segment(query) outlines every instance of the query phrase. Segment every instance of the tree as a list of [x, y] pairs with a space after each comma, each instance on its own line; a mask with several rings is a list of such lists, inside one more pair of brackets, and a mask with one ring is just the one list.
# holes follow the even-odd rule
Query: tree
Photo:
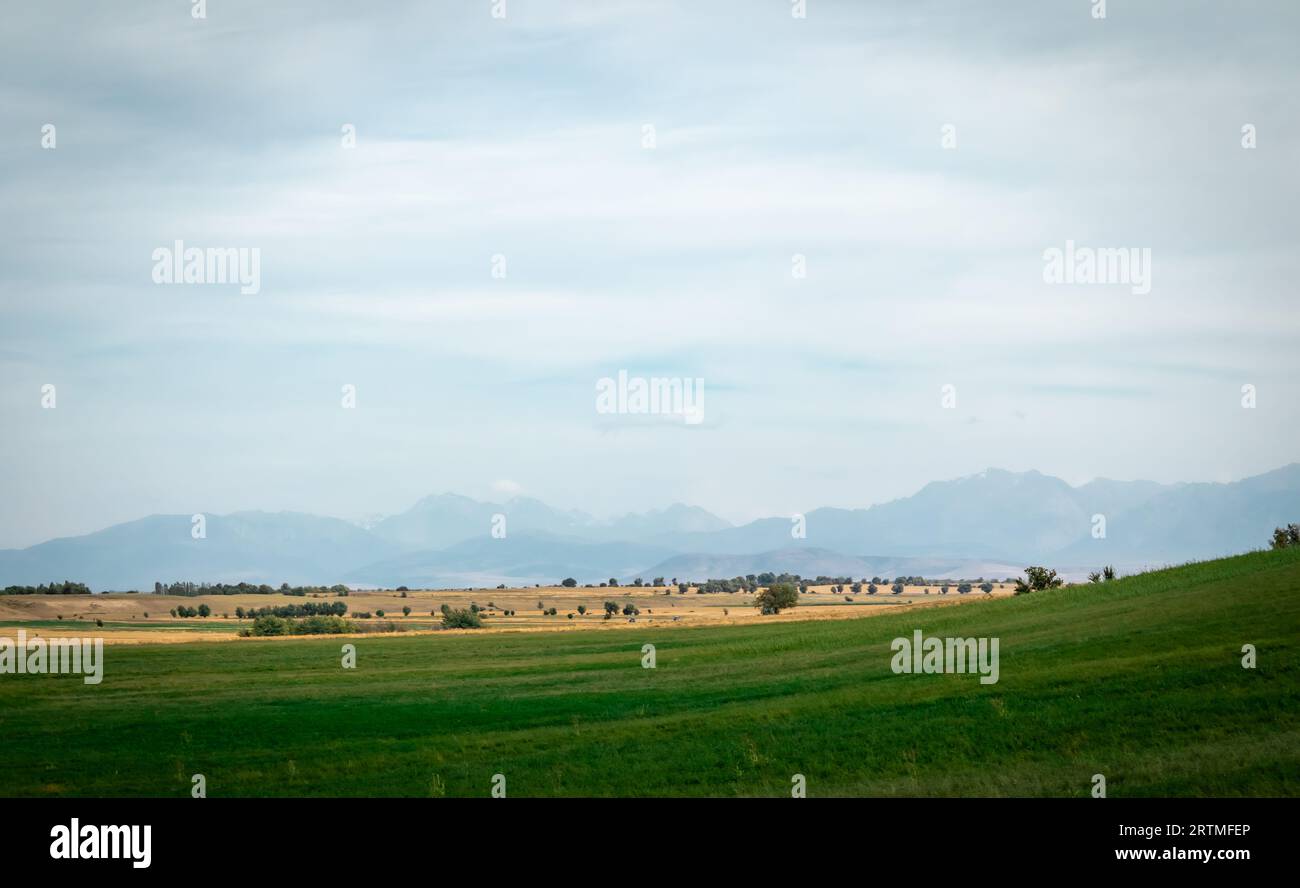
[[577, 583], [576, 579], [569, 577], [571, 578], [566, 578], [562, 581], [561, 585], [565, 587], [570, 588], [576, 587]]
[[443, 615], [442, 620], [444, 628], [451, 629], [470, 629], [481, 628], [483, 625], [482, 616], [467, 609], [454, 610], [449, 608]]
[[612, 615], [617, 614], [619, 607], [615, 601], [604, 601], [604, 608], [606, 615]]
[[1109, 565], [1103, 568], [1102, 576], [1104, 581], [1112, 581], [1116, 579], [1117, 575], [1114, 567]]
[[211, 610], [209, 606], [205, 603], [201, 603], [198, 608], [197, 611], [198, 616], [204, 618], [210, 616]]
[[412, 608], [409, 606], [403, 606], [402, 611], [404, 616], [409, 616], [411, 612]]
[[586, 605], [579, 605], [577, 609], [579, 615], [585, 615], [587, 611]]
[[1057, 571], [1039, 566], [1030, 566], [1025, 569], [1026, 578], [1015, 579], [1016, 588], [1014, 594], [1020, 595], [1035, 591], [1041, 591], [1062, 586], [1063, 579], [1057, 576]]
[[781, 609], [789, 609], [798, 605], [798, 593], [794, 585], [789, 583], [777, 583], [769, 586], [758, 595], [755, 600], [755, 606], [759, 607], [764, 615], [778, 614]]
[[892, 594], [896, 595], [901, 594], [904, 590], [904, 586], [900, 583], [894, 583], [891, 587]]
[[1279, 527], [1274, 530], [1270, 545], [1272, 549], [1277, 550], [1293, 547], [1300, 546], [1300, 524], [1292, 523], [1283, 528]]
[[874, 581], [868, 585], [867, 594], [874, 595], [878, 593], [878, 587]]
[[986, 594], [990, 594], [994, 587], [992, 583], [985, 581], [980, 584], [979, 588]]

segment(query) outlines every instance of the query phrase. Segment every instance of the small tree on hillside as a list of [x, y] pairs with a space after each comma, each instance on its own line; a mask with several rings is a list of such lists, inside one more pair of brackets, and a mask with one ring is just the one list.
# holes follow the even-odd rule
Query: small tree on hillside
[[1270, 543], [1271, 548], [1276, 550], [1300, 546], [1300, 524], [1292, 523], [1284, 528], [1279, 527], [1274, 530], [1272, 539]]
[[1014, 594], [1020, 595], [1035, 591], [1041, 591], [1062, 586], [1063, 580], [1057, 574], [1055, 569], [1049, 569], [1039, 566], [1030, 566], [1025, 569], [1026, 577], [1015, 579], [1016, 590]]

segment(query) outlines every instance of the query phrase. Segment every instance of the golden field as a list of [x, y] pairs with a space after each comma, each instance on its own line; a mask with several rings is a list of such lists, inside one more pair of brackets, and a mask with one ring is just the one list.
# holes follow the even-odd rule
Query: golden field
[[[753, 605], [753, 596], [743, 593], [697, 594], [693, 586], [684, 594], [661, 587], [568, 588], [557, 586], [504, 589], [444, 590], [359, 590], [347, 595], [348, 617], [364, 628], [391, 622], [405, 632], [455, 631], [460, 632], [577, 631], [626, 627], [630, 623], [657, 628], [859, 618], [893, 612], [900, 608], [945, 605], [1011, 595], [1012, 586], [996, 583], [992, 593], [957, 594], [955, 586], [944, 596], [937, 586], [909, 586], [896, 596], [884, 587], [875, 595], [832, 594], [830, 586], [812, 586], [797, 608], [763, 617]], [[338, 600], [332, 595], [295, 596], [279, 594], [180, 596], [111, 593], [95, 595], [44, 595], [0, 596], [0, 635], [26, 627], [29, 635], [101, 634], [107, 643], [162, 643], [240, 640], [237, 632], [251, 621], [235, 619], [236, 607], [248, 609]], [[476, 630], [441, 630], [440, 609], [444, 603], [455, 609], [477, 604], [485, 616], [485, 628]], [[196, 608], [205, 602], [213, 613], [207, 618], [174, 618], [169, 611], [179, 606]], [[607, 620], [604, 614], [604, 601], [617, 602], [621, 612]], [[620, 609], [629, 602], [641, 611], [633, 617], [625, 616]], [[356, 612], [370, 612], [370, 619], [355, 619]], [[556, 615], [542, 613], [555, 607]]]

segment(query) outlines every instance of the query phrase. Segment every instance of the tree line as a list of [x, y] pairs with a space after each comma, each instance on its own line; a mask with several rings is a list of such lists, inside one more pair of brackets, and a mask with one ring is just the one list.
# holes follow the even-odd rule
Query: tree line
[[310, 595], [333, 595], [346, 598], [350, 591], [347, 586], [340, 584], [329, 586], [293, 586], [283, 582], [278, 588], [265, 584], [253, 584], [242, 582], [236, 584], [218, 583], [198, 583], [179, 581], [174, 583], [166, 584], [159, 582], [154, 583], [154, 594], [192, 597], [203, 595], [279, 594], [303, 597]]
[[0, 593], [5, 595], [68, 594], [91, 594], [91, 589], [84, 583], [65, 581], [61, 583], [53, 582], [36, 586], [18, 585], [12, 585], [5, 587]]

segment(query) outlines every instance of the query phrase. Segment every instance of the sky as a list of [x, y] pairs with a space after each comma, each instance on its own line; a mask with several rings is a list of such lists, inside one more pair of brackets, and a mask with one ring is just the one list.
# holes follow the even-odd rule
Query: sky
[[[447, 491], [498, 501], [518, 494], [606, 516], [688, 502], [737, 522], [824, 506], [861, 507], [986, 468], [1036, 469], [1076, 484], [1097, 478], [1232, 481], [1300, 460], [1300, 312], [1296, 311], [1300, 190], [1300, 7], [1292, 2], [1109, 2], [1101, 19], [1092, 0], [991, 3], [867, 2], [747, 2], [539, 2], [481, 0], [381, 3], [208, 1], [203, 19], [182, 0], [89, 4], [53, 0], [7, 8], [0, 29], [0, 547], [19, 547], [157, 513], [295, 510], [348, 518], [402, 511], [424, 495]], [[236, 283], [155, 283], [155, 251], [174, 245], [258, 250], [261, 289], [243, 294]], [[701, 419], [598, 411], [597, 387], [619, 375], [704, 381]], [[1150, 251], [1149, 292], [1128, 282], [1049, 283], [1044, 252], [1067, 246]]]

